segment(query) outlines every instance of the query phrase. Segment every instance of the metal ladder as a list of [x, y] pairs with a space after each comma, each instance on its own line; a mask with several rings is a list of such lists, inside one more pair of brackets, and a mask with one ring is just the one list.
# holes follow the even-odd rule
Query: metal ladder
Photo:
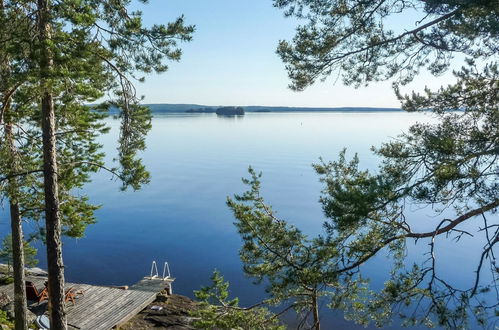
[[[156, 261], [152, 261], [151, 271], [150, 275], [151, 279], [155, 278], [159, 278], [159, 275]], [[163, 273], [162, 279], [165, 280], [171, 278], [171, 276], [168, 262], [164, 262]]]
[[172, 279], [168, 262], [164, 262], [163, 270], [163, 274], [161, 278], [159, 276], [159, 274], [156, 261], [152, 261], [152, 263], [150, 275], [150, 280], [155, 279], [157, 278], [167, 282], [168, 286], [167, 288], [168, 290], [168, 294], [173, 294], [172, 283], [172, 281], [168, 281], [166, 281], [171, 279]]

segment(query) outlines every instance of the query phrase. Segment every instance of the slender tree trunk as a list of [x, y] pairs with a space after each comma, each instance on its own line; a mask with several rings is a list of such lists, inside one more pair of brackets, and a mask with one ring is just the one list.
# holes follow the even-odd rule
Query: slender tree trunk
[[[15, 327], [16, 330], [27, 330], [27, 302], [25, 285], [24, 258], [24, 254], [22, 221], [18, 201], [16, 195], [18, 192], [17, 179], [10, 179], [8, 189], [10, 193], [9, 199], [10, 207], [11, 226], [12, 236], [13, 269], [14, 283], [14, 297]], [[5, 126], [5, 136], [10, 149], [13, 172], [18, 169], [17, 163], [15, 157], [16, 150], [12, 132], [12, 126], [10, 123]]]
[[312, 298], [312, 306], [313, 318], [314, 322], [313, 329], [318, 330], [320, 330], [320, 320], [319, 315], [318, 300], [317, 291], [314, 290]]
[[[18, 190], [17, 179], [13, 178], [8, 181], [9, 198], [12, 236], [13, 270], [14, 284], [14, 298], [15, 330], [24, 330], [28, 329], [27, 320], [27, 302], [25, 284], [24, 261], [24, 242], [21, 216], [18, 201]], [[5, 142], [9, 151], [12, 171], [16, 172], [19, 168], [17, 159], [13, 133], [12, 123], [10, 119], [7, 119], [5, 123]], [[3, 55], [0, 67], [1, 71], [0, 88], [4, 97], [8, 92], [8, 81], [10, 74], [10, 65], [8, 55]], [[7, 118], [12, 117], [8, 114], [11, 104], [10, 98], [4, 98], [1, 105], [3, 109], [2, 118], [0, 118], [0, 122]], [[2, 22], [5, 22], [4, 1], [0, 0], [0, 15], [2, 15]]]
[[61, 227], [61, 221], [59, 208], [57, 167], [55, 112], [53, 98], [49, 80], [53, 65], [53, 57], [50, 44], [51, 38], [50, 9], [49, 0], [38, 0], [38, 30], [40, 45], [40, 69], [41, 75], [40, 79], [42, 95], [41, 104], [44, 171], [45, 210], [46, 224], [46, 233], [48, 276], [49, 306], [51, 329], [59, 330], [67, 328], [67, 324], [64, 297], [64, 268], [62, 254]]
[[23, 239], [22, 224], [21, 218], [19, 210], [19, 204], [10, 202], [11, 224], [12, 229], [13, 259], [14, 289], [15, 324], [15, 330], [23, 330], [28, 329], [27, 318], [27, 302], [25, 284], [24, 261]]

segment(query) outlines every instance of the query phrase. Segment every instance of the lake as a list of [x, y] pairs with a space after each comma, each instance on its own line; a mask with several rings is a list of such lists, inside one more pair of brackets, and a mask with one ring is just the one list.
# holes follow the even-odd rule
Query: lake
[[[138, 192], [119, 192], [120, 185], [107, 172], [98, 172], [84, 190], [94, 203], [103, 205], [97, 213], [98, 223], [89, 227], [83, 239], [64, 239], [64, 256], [66, 277], [69, 281], [109, 285], [124, 285], [134, 283], [149, 273], [152, 260], [156, 260], [161, 268], [164, 261], [168, 261], [175, 280], [174, 292], [193, 297], [192, 291], [208, 283], [212, 272], [216, 267], [230, 282], [232, 295], [240, 297], [242, 305], [249, 305], [262, 297], [263, 288], [255, 286], [244, 276], [238, 254], [241, 241], [233, 225], [233, 218], [225, 203], [226, 197], [245, 190], [240, 178], [247, 176], [248, 165], [263, 173], [262, 192], [267, 201], [272, 204], [280, 217], [291, 222], [310, 235], [321, 233], [324, 219], [318, 199], [322, 187], [311, 165], [322, 157], [327, 160], [334, 160], [343, 147], [347, 147], [349, 157], [358, 151], [362, 167], [375, 168], [378, 160], [370, 151], [370, 147], [397, 136], [415, 122], [433, 120], [427, 115], [419, 113], [389, 112], [341, 113], [330, 112], [326, 113], [248, 113], [243, 117], [218, 117], [214, 114], [173, 114], [154, 117], [152, 130], [147, 139], [147, 149], [142, 156], [152, 176], [151, 183]], [[471, 274], [461, 275], [462, 264], [475, 264], [477, 247], [464, 237], [463, 248], [442, 249], [444, 258], [457, 258], [457, 262], [445, 261], [444, 273], [451, 274], [457, 282], [469, 280]], [[368, 272], [373, 278], [373, 285], [379, 287], [386, 277], [390, 265], [385, 256], [379, 256], [375, 265], [368, 265]], [[117, 120], [107, 119], [112, 131], [101, 139], [110, 160], [114, 157], [119, 124]], [[324, 315], [326, 328], [333, 326], [358, 328], [344, 320], [337, 312]], [[8, 232], [7, 214], [1, 213], [1, 234]], [[427, 222], [434, 220], [425, 218], [425, 209], [413, 211], [413, 216]], [[39, 257], [42, 269], [47, 264], [43, 252]]]

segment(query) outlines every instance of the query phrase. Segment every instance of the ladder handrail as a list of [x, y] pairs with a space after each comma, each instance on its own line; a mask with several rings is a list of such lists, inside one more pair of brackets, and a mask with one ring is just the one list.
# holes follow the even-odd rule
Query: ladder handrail
[[[163, 280], [171, 277], [169, 266], [168, 262], [164, 262], [163, 275]], [[168, 273], [168, 274], [165, 278], [166, 270]]]
[[[168, 262], [164, 262], [163, 273], [162, 279], [164, 280], [167, 279], [171, 278], [171, 274]], [[159, 274], [156, 261], [152, 261], [150, 276], [151, 278], [155, 278], [159, 277]]]
[[[150, 276], [152, 278], [158, 277], [159, 275], [157, 267], [156, 261], [152, 261], [151, 271]], [[153, 277], [153, 270], [155, 270], [155, 274]]]

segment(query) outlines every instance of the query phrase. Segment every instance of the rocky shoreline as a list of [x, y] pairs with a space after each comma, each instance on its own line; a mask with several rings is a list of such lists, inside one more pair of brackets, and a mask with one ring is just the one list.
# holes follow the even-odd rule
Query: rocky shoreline
[[188, 330], [195, 329], [192, 325], [195, 318], [191, 317], [191, 312], [198, 308], [198, 303], [187, 297], [174, 294], [169, 296], [165, 290], [157, 295], [157, 299], [129, 321], [119, 327], [120, 330], [135, 330], [156, 329], [160, 330], [164, 329], [175, 330]]
[[[7, 317], [12, 320], [14, 319], [14, 303], [13, 301], [14, 297], [11, 297], [4, 293], [0, 292], [0, 310], [6, 313]], [[8, 265], [4, 264], [0, 264], [0, 280], [4, 283], [0, 285], [4, 285], [8, 284], [9, 272]], [[26, 275], [37, 276], [47, 276], [47, 272], [40, 268], [35, 267], [33, 268], [26, 268]], [[36, 316], [34, 313], [27, 309], [27, 316], [28, 324], [32, 324], [35, 322]], [[0, 329], [11, 329], [8, 325], [4, 324], [0, 324]]]

